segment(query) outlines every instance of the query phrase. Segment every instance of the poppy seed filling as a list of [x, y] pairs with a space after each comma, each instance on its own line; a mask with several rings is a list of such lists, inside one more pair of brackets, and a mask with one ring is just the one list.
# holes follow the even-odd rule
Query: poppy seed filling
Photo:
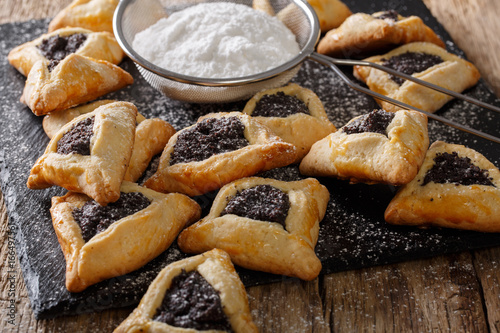
[[[383, 62], [382, 65], [407, 75], [411, 75], [415, 73], [419, 73], [424, 71], [444, 61], [441, 57], [436, 55], [419, 52], [407, 52], [397, 55], [393, 56], [388, 59], [382, 59]], [[401, 85], [404, 83], [404, 79], [393, 75], [389, 75], [391, 80]]]
[[170, 286], [167, 290], [161, 303], [152, 319], [173, 326], [189, 329], [202, 330], [217, 330], [221, 331], [232, 332], [232, 328], [226, 315], [223, 311], [219, 294], [206, 280], [197, 270], [188, 272], [183, 270], [180, 274], [174, 277]]
[[358, 118], [349, 123], [342, 128], [342, 131], [348, 134], [352, 134], [368, 132], [372, 132], [382, 134], [387, 136], [387, 128], [393, 119], [395, 114], [391, 112], [387, 112], [383, 110], [375, 110]]
[[273, 117], [286, 117], [295, 114], [300, 113], [309, 114], [309, 111], [305, 103], [296, 97], [294, 96], [288, 95], [281, 91], [280, 91], [275, 94], [264, 95], [256, 104], [254, 111], [252, 112], [252, 116]]
[[47, 58], [50, 62], [48, 69], [51, 71], [62, 60], [68, 55], [77, 51], [87, 39], [87, 35], [82, 33], [78, 33], [66, 36], [55, 35], [43, 40], [37, 47], [45, 58]]
[[60, 154], [69, 154], [73, 153], [83, 155], [90, 155], [90, 142], [93, 135], [94, 116], [85, 119], [77, 123], [67, 132], [61, 137], [57, 143], [57, 148], [56, 152]]
[[181, 163], [188, 163], [194, 161], [202, 161], [214, 155], [215, 155], [240, 149], [250, 144], [244, 136], [245, 126], [238, 117], [230, 116], [231, 117], [213, 118], [208, 118], [203, 120], [192, 127], [180, 132], [175, 143], [173, 151], [170, 160], [170, 165]]
[[288, 211], [290, 207], [290, 203], [288, 194], [270, 185], [257, 185], [257, 186], [243, 190], [230, 199], [221, 214], [221, 216], [228, 214], [233, 214], [238, 216], [245, 217], [256, 220], [279, 223], [285, 228], [285, 221], [288, 215]]

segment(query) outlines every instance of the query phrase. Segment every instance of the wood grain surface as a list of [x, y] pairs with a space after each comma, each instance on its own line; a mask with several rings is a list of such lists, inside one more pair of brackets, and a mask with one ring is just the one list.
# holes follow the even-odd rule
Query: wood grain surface
[[[278, 283], [248, 288], [248, 293], [253, 317], [261, 332], [500, 332], [500, 248], [487, 249], [332, 274], [320, 277], [310, 282], [291, 279]], [[5, 206], [2, 198], [0, 202], [0, 236], [2, 240], [0, 251], [1, 294], [0, 299], [0, 332], [111, 332], [129, 313], [131, 309], [112, 310], [85, 315], [64, 317], [48, 320], [36, 320], [33, 316], [17, 259], [12, 253]], [[480, 70], [484, 78], [496, 93], [500, 97], [500, 58], [496, 55], [500, 48], [500, 19], [500, 0], [423, 0], [431, 12], [448, 31], [458, 46], [466, 52], [467, 56]], [[68, 4], [71, 0], [0, 0], [0, 24], [10, 22], [51, 17]], [[16, 304], [14, 313], [8, 309], [13, 300]], [[14, 324], [7, 322], [14, 315]]]

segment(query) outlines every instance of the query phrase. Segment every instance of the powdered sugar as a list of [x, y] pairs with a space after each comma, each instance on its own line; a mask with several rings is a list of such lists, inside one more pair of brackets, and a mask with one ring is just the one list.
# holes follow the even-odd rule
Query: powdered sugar
[[133, 44], [134, 49], [142, 56], [156, 65], [174, 72], [198, 77], [211, 78], [221, 78], [240, 77], [259, 73], [281, 65], [299, 53], [299, 47], [292, 32], [282, 23], [278, 19], [244, 5], [229, 3], [203, 3], [174, 13], [168, 17], [164, 18], [135, 36]]

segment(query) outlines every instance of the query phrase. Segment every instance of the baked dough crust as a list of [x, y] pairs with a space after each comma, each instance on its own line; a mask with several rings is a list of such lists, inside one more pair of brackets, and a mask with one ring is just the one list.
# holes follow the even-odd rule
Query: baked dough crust
[[[382, 59], [388, 59], [394, 56], [408, 52], [420, 52], [439, 56], [445, 61], [419, 73], [414, 73], [412, 76], [459, 93], [470, 87], [474, 86], [480, 78], [480, 74], [476, 67], [471, 63], [431, 43], [417, 42], [419, 43], [411, 43], [400, 47], [384, 55], [375, 56], [365, 59], [367, 61], [382, 64]], [[354, 66], [354, 73], [355, 77], [365, 82], [370, 89], [381, 94], [428, 112], [435, 112], [448, 102], [454, 97], [439, 92], [410, 81], [405, 81], [401, 86], [390, 78], [388, 73], [366, 66]], [[377, 100], [380, 106], [387, 111], [394, 111], [401, 108], [390, 103], [379, 100]]]
[[62, 110], [94, 100], [106, 94], [124, 87], [133, 83], [133, 77], [123, 69], [107, 61], [98, 60], [72, 53], [65, 58], [51, 71], [48, 70], [48, 61], [44, 59], [34, 64], [28, 75], [21, 99], [21, 102], [27, 105], [35, 115], [43, 115], [53, 112]]
[[113, 33], [113, 18], [114, 12], [120, 0], [75, 0], [57, 14], [50, 23], [48, 29], [49, 32], [69, 26], [72, 27], [82, 27], [96, 32], [103, 31]]
[[[370, 184], [381, 183], [400, 185], [408, 183], [415, 177], [424, 158], [429, 145], [427, 122], [427, 118], [422, 112], [401, 110], [396, 112], [395, 116], [387, 128], [387, 136], [379, 133], [370, 132], [347, 134], [341, 129], [314, 144], [309, 153], [302, 161], [299, 167], [301, 173], [308, 176], [335, 177], [348, 180], [353, 183], [361, 182]], [[357, 117], [349, 122], [346, 126], [354, 121]]]
[[318, 44], [317, 49], [318, 53], [335, 57], [356, 58], [364, 57], [373, 52], [384, 52], [393, 47], [414, 42], [429, 42], [443, 48], [445, 47], [444, 42], [436, 35], [432, 29], [425, 25], [421, 18], [414, 16], [404, 17], [398, 14], [398, 21], [379, 19], [375, 17], [383, 12], [377, 12], [372, 15], [364, 13], [357, 13], [350, 16], [336, 29], [328, 31]]
[[64, 37], [73, 35], [79, 33], [87, 35], [87, 39], [85, 41], [75, 53], [84, 56], [96, 59], [108, 61], [114, 64], [119, 64], [123, 59], [124, 53], [112, 33], [106, 32], [94, 32], [88, 29], [68, 27], [59, 29], [50, 33], [45, 34], [31, 41], [18, 46], [11, 50], [8, 55], [8, 59], [9, 63], [25, 76], [27, 76], [34, 64], [42, 59], [49, 60], [41, 52], [38, 47], [43, 41], [57, 35]]
[[[433, 226], [486, 232], [500, 232], [500, 171], [480, 153], [462, 145], [450, 144], [440, 141], [436, 141], [430, 147], [420, 171], [413, 181], [401, 188], [385, 210], [385, 219], [389, 224], [418, 226], [423, 227]], [[425, 186], [421, 186], [426, 173], [434, 164], [436, 154], [444, 152], [450, 153], [457, 152], [460, 157], [467, 157], [471, 159], [472, 163], [482, 169], [487, 170], [494, 186], [480, 185], [457, 185], [453, 183], [442, 183], [429, 182]]]
[[297, 154], [295, 146], [282, 140], [263, 125], [251, 117], [240, 112], [223, 112], [210, 114], [200, 118], [198, 122], [207, 118], [238, 117], [245, 126], [244, 135], [250, 145], [237, 150], [214, 155], [207, 159], [200, 161], [170, 165], [170, 156], [173, 151], [178, 135], [183, 131], [196, 125], [192, 125], [178, 132], [171, 137], [162, 154], [157, 172], [145, 182], [145, 186], [161, 192], [178, 192], [193, 196], [201, 195], [220, 188], [224, 185], [234, 180], [293, 163], [296, 159]]
[[61, 197], [53, 197], [50, 212], [52, 217], [53, 225], [66, 260], [66, 288], [71, 292], [81, 292], [91, 285], [107, 279], [125, 274], [138, 269], [156, 257], [169, 247], [183, 227], [199, 218], [201, 210], [196, 202], [182, 194], [162, 194], [129, 182], [123, 182], [120, 192], [139, 192], [151, 200], [151, 204], [146, 208], [113, 223], [104, 231], [95, 235], [87, 243], [83, 240], [79, 224], [74, 219], [72, 213], [74, 209], [82, 207], [90, 198], [83, 194], [69, 192]]
[[[79, 116], [62, 128], [50, 141], [44, 153], [36, 162], [32, 168], [27, 183], [29, 189], [41, 189], [56, 185], [63, 187], [70, 191], [84, 193], [102, 205], [116, 201], [120, 195], [120, 186], [125, 174], [132, 152], [136, 123], [137, 109], [131, 102], [116, 102], [101, 106], [92, 112]], [[64, 134], [72, 129], [73, 125], [95, 115], [93, 130], [94, 134], [91, 139], [90, 146], [91, 155], [85, 156], [78, 154], [57, 154], [57, 144]]]
[[[178, 244], [181, 250], [188, 253], [200, 253], [217, 247], [227, 252], [235, 264], [249, 269], [290, 276], [306, 280], [311, 280], [317, 277], [322, 267], [321, 263], [314, 251], [317, 242], [320, 222], [324, 217], [329, 199], [329, 192], [318, 180], [311, 178], [298, 181], [287, 182], [257, 177], [248, 177], [233, 182], [223, 187], [216, 196], [209, 214], [204, 218], [182, 231], [178, 238]], [[268, 184], [288, 194], [290, 202], [290, 207], [285, 222], [286, 230], [278, 223], [255, 220], [231, 214], [220, 216], [231, 197], [242, 190], [264, 184]]]
[[195, 270], [199, 272], [219, 294], [224, 313], [226, 314], [235, 333], [252, 332], [258, 332], [257, 328], [252, 320], [245, 288], [236, 272], [228, 254], [217, 248], [202, 254], [184, 259], [170, 264], [163, 269], [153, 281], [137, 307], [124, 322], [115, 329], [114, 333], [153, 332], [170, 332], [175, 333], [188, 332], [199, 332], [196, 330], [174, 327], [164, 323], [152, 320], [158, 308], [162, 303], [165, 293], [169, 289], [173, 279], [183, 271], [189, 272]]
[[297, 146], [297, 162], [299, 162], [308, 152], [313, 144], [336, 130], [335, 126], [331, 123], [318, 96], [312, 91], [293, 83], [286, 86], [278, 88], [265, 90], [258, 93], [247, 102], [242, 112], [251, 116], [257, 104], [263, 96], [276, 94], [283, 91], [286, 95], [293, 96], [305, 103], [310, 113], [310, 114], [299, 113], [285, 117], [267, 117], [257, 116], [253, 117], [270, 129], [283, 140]]

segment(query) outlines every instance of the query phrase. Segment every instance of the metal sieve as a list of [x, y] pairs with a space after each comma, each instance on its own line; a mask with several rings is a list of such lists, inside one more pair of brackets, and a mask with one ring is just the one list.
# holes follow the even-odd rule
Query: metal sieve
[[441, 122], [447, 125], [500, 144], [500, 139], [490, 135], [390, 98], [372, 91], [353, 82], [339, 69], [336, 65], [361, 66], [369, 66], [463, 100], [470, 102], [500, 113], [500, 108], [421, 80], [374, 63], [364, 61], [347, 59], [336, 59], [313, 52], [321, 34], [318, 19], [314, 10], [306, 0], [279, 0], [269, 1], [272, 10], [287, 27], [294, 33], [300, 48], [299, 54], [285, 63], [273, 69], [253, 75], [234, 78], [202, 78], [185, 75], [173, 72], [160, 67], [146, 60], [132, 48], [132, 43], [136, 34], [152, 25], [162, 18], [187, 7], [206, 2], [229, 2], [252, 6], [254, 0], [121, 0], [116, 9], [113, 21], [113, 26], [116, 38], [124, 51], [135, 63], [140, 73], [151, 86], [170, 98], [195, 103], [223, 103], [247, 99], [251, 97], [261, 90], [279, 87], [288, 83], [296, 74], [305, 59], [311, 59], [329, 67], [343, 79], [351, 88], [406, 109], [411, 109], [424, 113], [430, 118]]

